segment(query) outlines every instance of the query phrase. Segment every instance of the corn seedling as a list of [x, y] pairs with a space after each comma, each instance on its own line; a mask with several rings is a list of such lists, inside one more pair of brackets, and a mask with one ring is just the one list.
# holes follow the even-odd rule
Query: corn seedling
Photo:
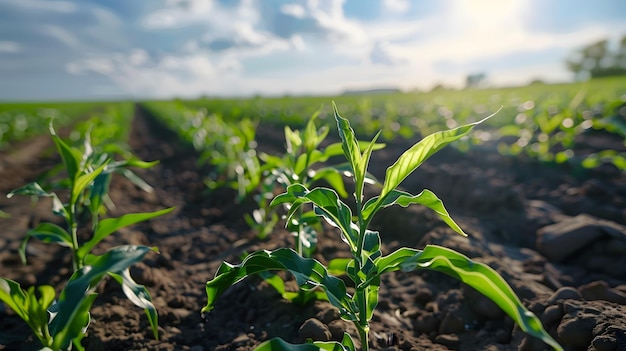
[[[40, 297], [36, 297], [33, 290], [23, 291], [16, 283], [6, 279], [2, 279], [2, 300], [14, 309], [28, 323], [45, 345], [54, 349], [67, 349], [67, 340], [80, 342], [80, 336], [75, 335], [78, 327], [85, 328], [88, 323], [88, 312], [95, 296], [90, 292], [106, 274], [119, 282], [125, 295], [135, 304], [145, 310], [155, 336], [157, 338], [157, 313], [146, 288], [133, 280], [128, 269], [130, 265], [141, 259], [151, 248], [139, 246], [123, 246], [111, 248], [102, 256], [94, 256], [91, 252], [98, 243], [121, 228], [171, 212], [173, 208], [152, 212], [127, 214], [117, 218], [99, 219], [100, 210], [103, 205], [103, 200], [108, 191], [110, 175], [128, 166], [148, 166], [152, 164], [137, 160], [114, 161], [105, 154], [95, 155], [88, 138], [86, 138], [84, 151], [69, 146], [56, 134], [51, 123], [50, 132], [67, 172], [67, 179], [63, 183], [67, 184], [69, 200], [64, 204], [57, 193], [44, 190], [37, 182], [31, 183], [12, 192], [7, 196], [20, 195], [52, 198], [53, 213], [63, 218], [66, 226], [45, 222], [28, 231], [19, 249], [19, 255], [26, 264], [26, 249], [29, 239], [34, 238], [46, 243], [54, 243], [69, 248], [72, 254], [73, 274], [57, 302], [51, 305], [50, 288], [44, 286], [39, 288]], [[91, 213], [91, 236], [83, 242], [79, 241], [78, 229], [83, 227], [84, 221], [80, 214]], [[65, 328], [73, 330], [71, 338]], [[41, 311], [50, 311], [50, 318]], [[45, 326], [51, 329], [46, 331]]]
[[[327, 161], [331, 157], [341, 154], [341, 144], [333, 144], [321, 150], [320, 146], [326, 137], [329, 131], [327, 127], [316, 128], [315, 123], [318, 113], [315, 113], [309, 120], [304, 130], [294, 130], [287, 126], [284, 127], [286, 153], [281, 157], [261, 153], [261, 158], [264, 162], [265, 183], [274, 185], [260, 193], [257, 201], [260, 209], [268, 208], [274, 195], [275, 183], [279, 184], [285, 189], [296, 182], [309, 186], [318, 181], [325, 181], [333, 186], [343, 198], [348, 196], [343, 183], [341, 167], [315, 167], [318, 163]], [[317, 233], [319, 225], [319, 218], [311, 211], [306, 212], [299, 210], [287, 224], [287, 228], [295, 237], [295, 250], [302, 256], [309, 257], [315, 249], [317, 240]], [[262, 221], [256, 221], [256, 225], [263, 224]], [[262, 220], [261, 216], [255, 216]]]
[[[439, 198], [429, 190], [424, 189], [421, 193], [414, 195], [397, 189], [401, 182], [412, 173], [428, 158], [446, 145], [467, 135], [480, 121], [429, 135], [404, 152], [387, 170], [380, 195], [364, 200], [365, 175], [378, 134], [362, 152], [348, 120], [340, 116], [335, 106], [335, 117], [342, 142], [342, 151], [350, 166], [355, 188], [356, 214], [340, 199], [335, 190], [322, 187], [310, 189], [299, 183], [290, 185], [285, 193], [277, 196], [272, 202], [273, 206], [285, 204], [289, 205], [288, 220], [306, 203], [313, 204], [315, 214], [325, 219], [340, 231], [341, 240], [347, 244], [352, 255], [350, 259], [337, 259], [326, 267], [315, 259], [302, 257], [292, 249], [282, 248], [271, 251], [258, 251], [250, 254], [238, 265], [224, 263], [218, 268], [215, 278], [206, 283], [208, 302], [202, 311], [207, 312], [213, 309], [217, 299], [226, 289], [250, 275], [271, 271], [289, 271], [294, 277], [302, 290], [322, 289], [331, 304], [336, 307], [343, 319], [353, 322], [359, 332], [362, 350], [368, 350], [369, 324], [378, 303], [378, 292], [382, 274], [399, 270], [408, 271], [419, 269], [435, 270], [453, 276], [490, 298], [508, 314], [526, 333], [539, 338], [557, 350], [563, 349], [543, 328], [539, 319], [526, 309], [505, 280], [495, 271], [486, 265], [472, 260], [454, 250], [440, 246], [428, 245], [422, 250], [411, 248], [401, 248], [388, 255], [382, 255], [380, 233], [367, 229], [370, 222], [380, 209], [396, 204], [405, 207], [412, 204], [421, 204], [435, 211], [443, 221], [459, 234], [466, 235], [450, 216]], [[272, 339], [260, 345], [258, 350], [355, 350], [355, 346], [349, 335], [345, 334], [342, 342], [316, 342], [306, 345], [292, 345], [280, 339]], [[343, 280], [331, 273], [345, 273], [354, 285], [354, 293], [349, 293]]]
[[74, 272], [56, 300], [54, 287], [47, 285], [42, 285], [37, 288], [31, 286], [26, 290], [22, 289], [18, 282], [8, 279], [0, 278], [0, 300], [9, 306], [17, 315], [23, 319], [46, 350], [70, 350], [73, 346], [78, 350], [85, 350], [80, 343], [84, 337], [91, 319], [89, 311], [97, 295], [94, 291], [105, 275], [111, 276], [122, 285], [125, 293], [134, 304], [145, 309], [156, 339], [157, 335], [157, 314], [148, 294], [144, 287], [135, 283], [130, 276], [128, 269], [132, 264], [140, 261], [147, 252], [157, 249], [142, 246], [119, 246], [109, 250], [101, 256], [89, 255], [86, 261], [86, 265]]

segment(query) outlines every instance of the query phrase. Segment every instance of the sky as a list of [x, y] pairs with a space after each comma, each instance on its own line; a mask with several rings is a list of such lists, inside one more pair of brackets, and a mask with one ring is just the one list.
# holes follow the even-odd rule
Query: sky
[[555, 82], [571, 81], [574, 77], [565, 67], [564, 60], [576, 50], [597, 40], [606, 39], [616, 43], [626, 32], [626, 1], [612, 0], [311, 0], [0, 0], [0, 100], [64, 100], [222, 96], [337, 94], [347, 90], [390, 88], [427, 90], [438, 84], [462, 88], [468, 74], [485, 73], [491, 86], [523, 85], [534, 79]]

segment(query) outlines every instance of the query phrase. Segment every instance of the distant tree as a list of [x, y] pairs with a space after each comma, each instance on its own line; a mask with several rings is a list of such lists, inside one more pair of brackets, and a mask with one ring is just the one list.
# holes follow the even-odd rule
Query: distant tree
[[483, 84], [486, 78], [486, 74], [484, 73], [475, 73], [473, 74], [469, 74], [466, 79], [466, 88], [474, 88], [478, 87], [482, 84]]
[[606, 77], [613, 76], [626, 75], [626, 35], [620, 40], [618, 49], [614, 51], [609, 50], [608, 40], [603, 39], [590, 44], [572, 53], [565, 63], [568, 69], [575, 74], [577, 79]]
[[433, 92], [439, 91], [452, 90], [448, 87], [447, 87], [441, 83], [438, 83], [432, 87], [430, 91]]
[[545, 85], [545, 83], [542, 79], [538, 78], [534, 79], [528, 84], [531, 85]]

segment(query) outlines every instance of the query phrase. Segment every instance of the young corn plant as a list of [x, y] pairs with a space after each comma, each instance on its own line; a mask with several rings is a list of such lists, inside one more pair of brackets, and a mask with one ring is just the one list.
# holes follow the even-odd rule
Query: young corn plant
[[[342, 154], [342, 147], [340, 142], [321, 147], [329, 132], [328, 126], [316, 127], [319, 110], [311, 116], [303, 130], [294, 130], [287, 126], [284, 127], [286, 152], [282, 157], [261, 153], [260, 157], [263, 162], [264, 176], [265, 174], [264, 184], [270, 184], [272, 187], [264, 187], [257, 198], [259, 209], [271, 208], [269, 205], [274, 196], [275, 184], [279, 184], [284, 190], [290, 186], [297, 183], [310, 187], [319, 182], [325, 182], [335, 189], [342, 198], [349, 197], [343, 182], [342, 174], [349, 174], [350, 170], [348, 163], [326, 166], [319, 166], [331, 158]], [[317, 234], [320, 229], [320, 218], [311, 210], [306, 212], [301, 208], [286, 224], [287, 229], [296, 237], [295, 244], [295, 249], [301, 256], [310, 257], [316, 249]], [[263, 225], [261, 214], [253, 213], [254, 217], [248, 219], [249, 224]], [[376, 183], [375, 178], [367, 173], [367, 183]], [[374, 150], [384, 148], [385, 144], [374, 144]], [[367, 146], [360, 142], [359, 146], [363, 149]], [[272, 216], [269, 222], [275, 222]]]
[[[286, 152], [281, 157], [263, 153], [259, 156], [263, 162], [264, 178], [259, 192], [255, 197], [258, 207], [250, 216], [246, 214], [245, 218], [249, 226], [258, 232], [258, 238], [264, 238], [273, 230], [278, 221], [278, 214], [270, 205], [278, 183], [284, 191], [290, 186], [297, 183], [303, 184], [308, 187], [319, 181], [324, 181], [329, 184], [344, 198], [348, 196], [341, 174], [349, 171], [347, 164], [332, 166], [319, 167], [318, 163], [325, 162], [330, 158], [342, 154], [341, 143], [332, 144], [322, 149], [320, 146], [327, 136], [329, 131], [329, 127], [316, 128], [316, 120], [320, 111], [314, 113], [303, 130], [294, 130], [287, 126], [284, 128]], [[286, 228], [295, 238], [295, 250], [300, 256], [311, 257], [316, 249], [317, 245], [317, 236], [321, 228], [320, 218], [311, 210], [305, 211], [301, 206], [286, 224]], [[261, 274], [262, 278], [276, 289], [284, 298], [296, 303], [303, 304], [313, 299], [326, 299], [317, 291], [303, 291], [293, 292], [287, 290], [282, 279], [275, 275], [268, 272]]]
[[97, 295], [94, 290], [107, 274], [122, 284], [125, 293], [134, 304], [145, 309], [155, 337], [157, 339], [157, 314], [148, 294], [144, 287], [135, 283], [128, 273], [128, 268], [133, 264], [142, 260], [145, 254], [156, 249], [144, 246], [135, 246], [129, 245], [114, 247], [101, 256], [89, 255], [84, 266], [73, 273], [56, 300], [54, 287], [47, 285], [38, 286], [37, 290], [32, 286], [25, 290], [21, 287], [19, 283], [10, 279], [0, 278], [0, 300], [12, 309], [18, 316], [22, 318], [31, 329], [45, 350], [71, 350], [72, 346], [79, 350], [84, 350], [81, 341], [85, 335], [91, 319], [89, 311]]
[[[303, 290], [321, 289], [331, 304], [337, 308], [342, 318], [352, 322], [358, 331], [362, 350], [368, 350], [370, 322], [378, 302], [378, 293], [382, 274], [399, 270], [408, 271], [427, 269], [442, 272], [452, 276], [471, 286], [491, 299], [518, 324], [523, 331], [542, 340], [557, 350], [563, 349], [543, 328], [539, 319], [525, 308], [506, 281], [494, 270], [451, 249], [429, 244], [423, 249], [401, 248], [387, 255], [382, 254], [380, 234], [367, 228], [380, 209], [396, 204], [405, 207], [412, 204], [423, 205], [435, 211], [443, 221], [459, 234], [467, 236], [450, 216], [439, 198], [427, 188], [416, 195], [397, 189], [401, 182], [418, 168], [425, 160], [448, 144], [463, 137], [482, 121], [429, 135], [403, 153], [387, 170], [380, 194], [368, 199], [364, 198], [364, 187], [368, 165], [378, 134], [362, 152], [348, 120], [340, 116], [333, 104], [344, 156], [348, 160], [355, 185], [356, 214], [340, 199], [333, 189], [322, 187], [310, 189], [299, 183], [290, 185], [286, 192], [274, 198], [272, 205], [289, 204], [288, 219], [296, 214], [301, 206], [308, 203], [313, 205], [315, 214], [323, 218], [339, 230], [341, 240], [347, 244], [352, 255], [350, 259], [338, 260], [326, 267], [315, 259], [302, 257], [292, 249], [282, 248], [271, 251], [258, 251], [249, 255], [238, 265], [223, 263], [218, 269], [215, 278], [206, 283], [208, 301], [202, 312], [211, 311], [220, 295], [232, 285], [251, 275], [269, 271], [289, 271]], [[279, 339], [273, 339], [261, 344], [257, 350], [355, 350], [355, 344], [349, 335], [345, 334], [342, 342], [316, 342], [304, 345], [293, 345]], [[331, 273], [345, 273], [354, 285], [354, 293], [349, 293], [343, 280]]]
[[[53, 213], [64, 218], [65, 226], [44, 222], [27, 232], [19, 249], [20, 258], [26, 264], [26, 251], [29, 240], [34, 237], [45, 243], [55, 243], [70, 249], [72, 256], [73, 273], [57, 302], [52, 303], [55, 291], [46, 285], [39, 287], [39, 298], [34, 292], [34, 288], [24, 291], [16, 282], [6, 279], [0, 279], [0, 298], [11, 307], [26, 321], [45, 346], [57, 351], [69, 348], [68, 340], [78, 348], [83, 334], [77, 335], [77, 330], [85, 331], [89, 318], [89, 311], [95, 295], [91, 292], [106, 275], [110, 276], [120, 284], [124, 293], [131, 302], [145, 310], [155, 338], [157, 338], [157, 313], [147, 289], [133, 280], [129, 272], [130, 265], [141, 260], [147, 252], [156, 249], [143, 246], [122, 246], [111, 248], [104, 255], [96, 256], [91, 252], [101, 241], [121, 228], [172, 212], [172, 208], [152, 212], [127, 214], [116, 218], [99, 219], [104, 199], [108, 192], [110, 175], [128, 166], [148, 166], [152, 164], [137, 160], [114, 161], [104, 154], [96, 155], [87, 137], [84, 151], [66, 144], [56, 133], [51, 123], [50, 132], [67, 172], [67, 179], [61, 182], [67, 184], [68, 201], [63, 203], [56, 192], [46, 191], [35, 181], [8, 194], [8, 198], [17, 195], [29, 195], [35, 197], [47, 197], [52, 199]], [[89, 220], [91, 224], [88, 231], [91, 235], [84, 241], [79, 240], [79, 228], [85, 228]]]
[[[341, 155], [341, 144], [337, 143], [329, 145], [322, 149], [320, 146], [327, 136], [329, 131], [329, 127], [323, 126], [317, 129], [316, 122], [319, 112], [315, 112], [312, 116], [303, 130], [294, 130], [287, 126], [284, 128], [286, 152], [282, 157], [265, 154], [259, 155], [264, 162], [264, 166], [266, 177], [266, 181], [272, 185], [268, 192], [261, 192], [257, 202], [260, 209], [269, 208], [270, 203], [274, 196], [275, 184], [279, 184], [285, 189], [294, 184], [298, 183], [310, 186], [319, 181], [324, 181], [332, 186], [344, 198], [348, 196], [343, 182], [342, 175], [347, 170], [345, 165], [318, 167], [318, 163], [325, 162], [331, 157]], [[301, 207], [286, 224], [287, 229], [295, 236], [295, 249], [301, 256], [310, 257], [315, 250], [320, 221], [313, 211], [304, 211]], [[262, 219], [261, 215], [255, 218]]]

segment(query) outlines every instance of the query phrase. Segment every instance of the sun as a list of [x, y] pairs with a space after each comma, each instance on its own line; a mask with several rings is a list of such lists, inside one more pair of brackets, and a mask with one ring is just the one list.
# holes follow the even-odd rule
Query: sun
[[474, 28], [491, 29], [498, 29], [502, 30], [502, 25], [511, 25], [519, 21], [524, 2], [520, 0], [480, 0], [464, 1], [463, 0], [453, 2], [455, 16], [463, 23]]

